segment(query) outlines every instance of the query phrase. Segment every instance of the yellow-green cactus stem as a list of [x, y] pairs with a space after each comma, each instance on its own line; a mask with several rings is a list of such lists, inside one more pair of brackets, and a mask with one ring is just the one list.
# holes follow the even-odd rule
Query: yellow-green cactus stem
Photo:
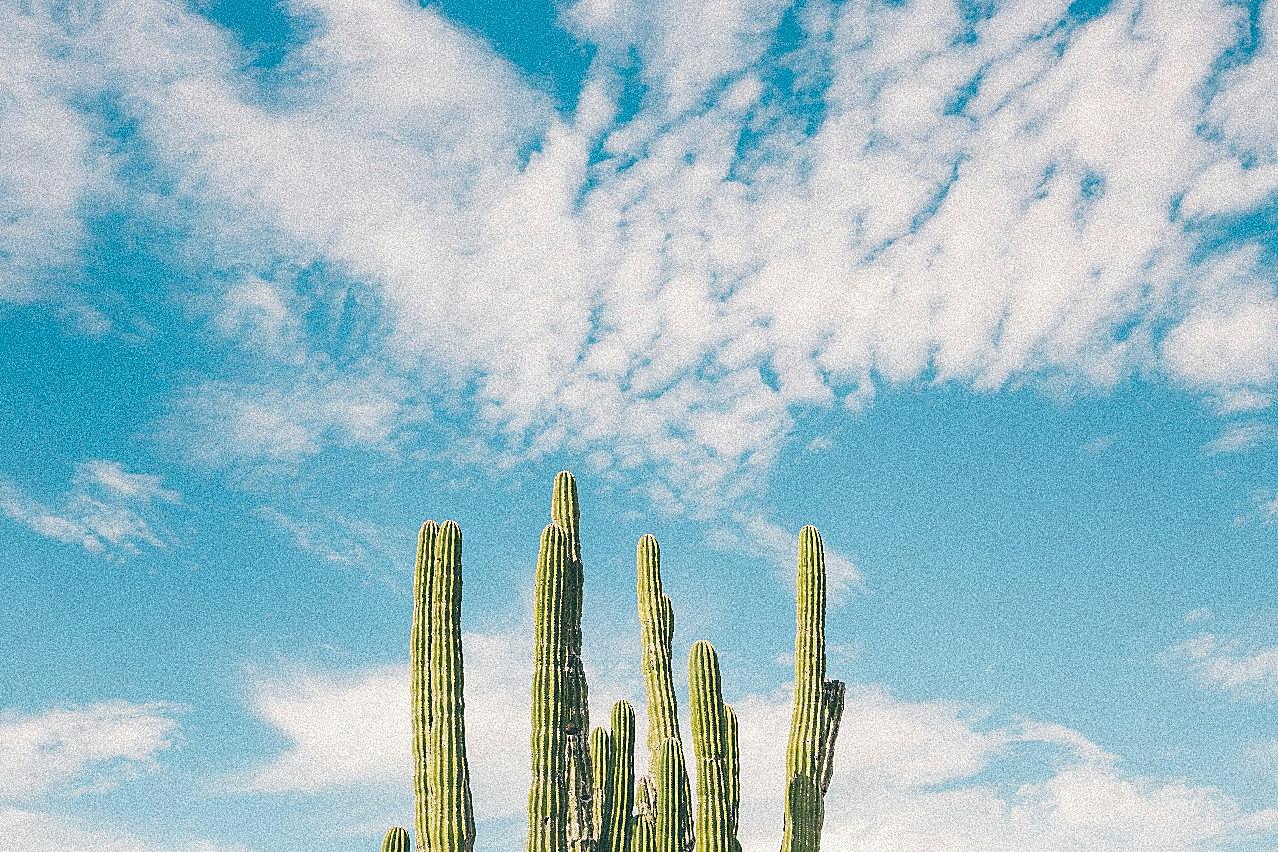
[[627, 701], [618, 701], [613, 707], [611, 717], [611, 733], [609, 738], [612, 754], [611, 775], [608, 786], [608, 809], [604, 821], [605, 828], [601, 831], [599, 852], [632, 852], [633, 818], [635, 779], [634, 752], [635, 730], [635, 715], [633, 707]]
[[595, 848], [601, 852], [607, 852], [609, 841], [608, 836], [610, 828], [613, 768], [615, 758], [611, 733], [605, 728], [597, 728], [591, 733], [590, 750], [593, 818]]
[[587, 738], [590, 732], [587, 685], [582, 654], [582, 632], [581, 625], [584, 588], [584, 576], [580, 536], [580, 511], [576, 479], [569, 471], [561, 471], [556, 475], [553, 486], [551, 519], [566, 531], [568, 538], [568, 559], [566, 564], [565, 593], [566, 646], [567, 660], [567, 711], [565, 726], [567, 732]]
[[656, 795], [651, 778], [646, 776], [639, 781], [636, 796], [636, 809], [632, 833], [632, 852], [656, 852], [656, 814], [655, 809]]
[[[672, 670], [672, 648], [675, 625], [673, 606], [668, 596], [663, 592], [660, 568], [660, 549], [657, 538], [647, 533], [637, 543], [637, 593], [642, 649], [641, 663], [648, 705], [648, 745], [654, 774], [660, 761], [665, 741], [670, 739], [680, 742], [677, 701]], [[693, 832], [690, 814], [684, 813], [685, 822], [681, 827], [681, 852], [691, 849]], [[684, 799], [690, 799], [690, 786], [686, 772], [680, 780]]]
[[727, 713], [722, 697], [720, 669], [715, 649], [709, 642], [699, 641], [692, 646], [689, 663], [689, 682], [690, 710], [694, 752], [697, 796], [695, 822], [695, 852], [732, 852], [733, 831], [732, 820], [732, 799], [729, 775], [729, 751]]
[[428, 818], [431, 797], [429, 791], [429, 753], [431, 698], [431, 672], [430, 651], [435, 542], [440, 528], [434, 520], [428, 520], [420, 527], [414, 568], [412, 625], [410, 633], [412, 741], [414, 798], [414, 827], [419, 852], [430, 852]]
[[430, 650], [431, 729], [429, 763], [431, 805], [429, 809], [429, 835], [431, 852], [471, 852], [476, 841], [465, 738], [463, 653], [460, 622], [462, 597], [462, 532], [454, 521], [446, 521], [440, 528], [435, 541]]
[[689, 804], [683, 783], [687, 777], [681, 743], [672, 737], [663, 742], [660, 752], [660, 759], [656, 767], [656, 852], [685, 852], [683, 826], [690, 821], [688, 816]]
[[407, 830], [402, 827], [395, 826], [389, 829], [386, 833], [383, 840], [381, 848], [382, 852], [411, 852], [411, 842]]
[[587, 741], [579, 734], [569, 734], [567, 738], [568, 798], [567, 830], [568, 852], [594, 852], [592, 781]]
[[725, 727], [727, 743], [727, 761], [729, 801], [730, 831], [733, 852], [741, 852], [741, 846], [738, 838], [740, 803], [740, 764], [739, 727], [736, 711], [729, 705], [725, 705]]
[[569, 537], [563, 527], [551, 522], [542, 532], [537, 563], [534, 602], [534, 659], [532, 681], [531, 780], [529, 796], [527, 852], [564, 852], [568, 842], [568, 743], [564, 725], [567, 709], [566, 701], [567, 639], [565, 635], [565, 582], [569, 557]]
[[823, 797], [832, 771], [833, 755], [842, 709], [843, 685], [837, 681], [825, 681], [826, 657], [825, 641], [826, 575], [822, 540], [815, 527], [805, 526], [800, 533], [798, 544], [796, 595], [795, 679], [793, 716], [787, 752], [787, 791], [782, 852], [818, 852], [823, 818]]

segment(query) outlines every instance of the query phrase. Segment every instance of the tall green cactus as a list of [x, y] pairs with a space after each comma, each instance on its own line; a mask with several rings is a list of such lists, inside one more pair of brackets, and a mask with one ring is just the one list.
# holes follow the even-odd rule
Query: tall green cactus
[[446, 521], [441, 527], [435, 541], [430, 650], [431, 731], [429, 760], [431, 804], [428, 821], [431, 852], [471, 852], [476, 838], [465, 741], [463, 656], [460, 624], [462, 591], [462, 533], [456, 522]]
[[389, 829], [386, 833], [383, 840], [381, 848], [382, 852], [411, 852], [411, 842], [407, 830], [402, 827], [395, 826]]
[[419, 852], [430, 852], [428, 817], [431, 798], [429, 790], [429, 749], [431, 709], [431, 667], [430, 654], [432, 606], [432, 582], [434, 575], [434, 555], [439, 526], [434, 520], [428, 520], [420, 526], [413, 579], [413, 610], [410, 634], [412, 740], [414, 799], [414, 825]]
[[656, 806], [656, 852], [682, 852], [685, 834], [684, 827], [689, 821], [689, 797], [684, 785], [687, 777], [682, 747], [679, 741], [669, 737], [662, 744], [656, 770], [657, 801]]
[[843, 701], [844, 685], [838, 681], [825, 681], [826, 658], [825, 643], [826, 581], [823, 545], [818, 531], [813, 526], [804, 526], [799, 535], [797, 565], [794, 709], [787, 753], [787, 791], [782, 852], [818, 852], [823, 815], [823, 796], [828, 788]]
[[696, 764], [697, 794], [695, 825], [695, 852], [732, 852], [735, 833], [732, 816], [733, 807], [730, 773], [730, 750], [727, 710], [722, 698], [720, 670], [716, 651], [708, 641], [698, 641], [692, 647], [689, 665], [690, 715]]
[[634, 819], [632, 815], [635, 791], [634, 745], [635, 735], [635, 715], [633, 707], [627, 701], [618, 701], [612, 708], [609, 742], [612, 754], [611, 773], [608, 784], [607, 809], [603, 816], [598, 852], [631, 852]]
[[564, 722], [567, 733], [587, 738], [590, 732], [587, 685], [582, 654], [582, 630], [581, 626], [584, 586], [584, 577], [580, 537], [580, 511], [576, 479], [569, 471], [561, 471], [556, 475], [553, 486], [551, 519], [566, 531], [568, 539], [568, 558], [565, 566], [567, 573], [565, 580], [565, 622], [567, 665], [566, 685], [567, 691], [567, 714]]
[[531, 781], [529, 797], [527, 852], [564, 852], [568, 842], [568, 742], [564, 724], [567, 708], [567, 640], [565, 625], [567, 563], [569, 559], [569, 537], [563, 527], [551, 522], [543, 531], [538, 554], [534, 603], [534, 661], [532, 682]]
[[[680, 743], [677, 701], [672, 670], [672, 649], [674, 630], [674, 611], [669, 597], [663, 592], [660, 569], [660, 547], [654, 535], [646, 534], [637, 543], [637, 592], [642, 648], [641, 666], [644, 678], [648, 705], [648, 742], [653, 770], [657, 770], [667, 739]], [[688, 852], [692, 847], [693, 829], [690, 814], [684, 813], [680, 830], [679, 852]], [[690, 799], [690, 786], [682, 758], [679, 765], [682, 776], [679, 780], [684, 800]]]

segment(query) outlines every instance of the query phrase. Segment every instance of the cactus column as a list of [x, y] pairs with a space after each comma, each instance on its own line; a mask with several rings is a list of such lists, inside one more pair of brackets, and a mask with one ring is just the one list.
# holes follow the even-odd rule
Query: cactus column
[[[647, 534], [640, 538], [637, 547], [637, 592], [642, 648], [641, 666], [644, 678], [648, 705], [648, 740], [653, 772], [657, 773], [665, 743], [670, 740], [680, 743], [677, 702], [672, 671], [672, 646], [674, 630], [674, 614], [670, 599], [662, 590], [659, 544], [654, 536]], [[684, 822], [681, 826], [679, 852], [684, 852], [692, 848], [692, 827], [690, 815], [683, 813]], [[690, 798], [690, 789], [682, 758], [676, 771], [683, 772], [680, 784], [684, 801]], [[660, 802], [655, 805], [660, 819]]]
[[730, 750], [727, 711], [722, 699], [720, 670], [715, 650], [709, 642], [699, 641], [692, 648], [689, 665], [690, 709], [694, 751], [696, 762], [697, 795], [695, 825], [695, 852], [732, 852], [735, 831], [732, 822], [733, 801], [729, 774]]
[[607, 796], [608, 809], [604, 816], [604, 827], [600, 834], [599, 852], [631, 852], [634, 819], [632, 815], [635, 787], [634, 749], [635, 729], [635, 714], [632, 706], [626, 701], [618, 701], [612, 709], [610, 742], [612, 753], [611, 774]]
[[568, 840], [568, 744], [564, 723], [567, 707], [567, 638], [565, 634], [565, 584], [569, 554], [568, 534], [560, 525], [552, 523], [542, 533], [537, 563], [534, 608], [534, 659], [532, 687], [531, 775], [527, 852], [565, 852]]
[[430, 802], [428, 761], [431, 711], [431, 669], [430, 650], [435, 545], [440, 526], [434, 521], [429, 519], [420, 527], [414, 569], [413, 592], [413, 612], [410, 636], [411, 680], [410, 684], [413, 744], [414, 826], [419, 852], [430, 852], [428, 817]]
[[429, 760], [431, 804], [428, 823], [431, 852], [472, 852], [475, 834], [465, 739], [463, 658], [460, 622], [462, 591], [462, 533], [456, 522], [446, 521], [440, 529], [435, 541], [430, 650], [431, 731]]
[[657, 793], [656, 812], [656, 852], [683, 852], [684, 826], [690, 822], [688, 794], [685, 789], [687, 776], [681, 743], [673, 737], [664, 741], [660, 750], [660, 758], [655, 768]]
[[838, 681], [825, 681], [826, 656], [825, 648], [826, 577], [822, 542], [817, 529], [806, 525], [799, 535], [797, 572], [794, 709], [787, 753], [787, 791], [782, 852], [818, 852], [823, 815], [823, 796], [828, 787], [833, 764], [833, 755], [843, 703], [844, 685]]

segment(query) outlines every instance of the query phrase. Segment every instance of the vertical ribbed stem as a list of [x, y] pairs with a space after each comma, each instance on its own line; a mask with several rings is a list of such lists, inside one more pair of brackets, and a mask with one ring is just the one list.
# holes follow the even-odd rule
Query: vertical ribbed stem
[[567, 734], [567, 766], [568, 774], [567, 785], [569, 793], [567, 823], [568, 852], [594, 852], [593, 823], [592, 780], [588, 741], [579, 734]]
[[597, 728], [591, 733], [590, 750], [594, 836], [598, 852], [607, 852], [610, 845], [611, 816], [613, 792], [612, 783], [614, 772], [615, 757], [611, 732], [603, 728]]
[[697, 784], [695, 831], [695, 852], [731, 852], [732, 841], [731, 822], [731, 796], [728, 767], [728, 736], [725, 706], [722, 699], [720, 668], [715, 650], [709, 642], [699, 641], [693, 645], [689, 662], [690, 711]]
[[805, 526], [799, 535], [797, 564], [794, 710], [787, 752], [787, 791], [782, 852], [818, 852], [823, 814], [823, 792], [832, 769], [833, 751], [842, 709], [842, 683], [825, 681], [826, 656], [825, 651], [826, 576], [822, 541], [815, 527]]
[[381, 848], [382, 852], [411, 852], [411, 844], [409, 835], [406, 829], [397, 826], [389, 829], [386, 833], [383, 840]]
[[574, 476], [569, 471], [561, 471], [555, 477], [552, 496], [552, 521], [566, 530], [568, 541], [568, 559], [566, 564], [565, 603], [567, 670], [567, 711], [565, 726], [568, 733], [581, 735], [584, 740], [590, 733], [587, 685], [582, 654], [582, 630], [581, 626], [584, 585], [584, 575], [580, 537], [580, 511], [577, 486]]
[[738, 838], [740, 806], [740, 756], [738, 719], [735, 710], [729, 705], [725, 705], [725, 728], [727, 744], [727, 754], [726, 761], [728, 780], [730, 833], [733, 852], [740, 852], [741, 846]]
[[636, 810], [632, 838], [633, 852], [656, 852], [656, 800], [657, 796], [651, 777], [645, 776], [639, 782], [636, 797]]
[[683, 852], [683, 826], [688, 820], [688, 796], [685, 791], [686, 771], [681, 744], [677, 739], [669, 738], [662, 745], [656, 771], [657, 800], [656, 805], [656, 852]]
[[569, 549], [567, 531], [552, 522], [542, 533], [537, 563], [534, 611], [534, 661], [532, 681], [531, 780], [529, 798], [529, 828], [527, 852], [564, 852], [567, 846], [568, 748], [564, 725], [566, 706], [565, 674], [567, 667], [567, 642], [564, 634], [565, 580]]
[[605, 817], [607, 827], [601, 837], [599, 852], [631, 852], [635, 777], [634, 756], [635, 728], [635, 714], [632, 706], [626, 701], [618, 701], [613, 707], [611, 717], [612, 774], [609, 783], [609, 810]]
[[432, 803], [430, 808], [429, 833], [432, 852], [472, 852], [475, 834], [465, 737], [463, 651], [460, 625], [462, 594], [462, 533], [455, 521], [445, 521], [436, 537], [430, 657], [431, 663], [431, 687], [430, 788]]
[[[648, 704], [648, 744], [654, 773], [666, 739], [680, 740], [677, 702], [672, 671], [672, 649], [674, 630], [674, 611], [669, 597], [663, 592], [660, 569], [660, 549], [656, 538], [648, 533], [640, 539], [637, 546], [637, 594], [642, 646], [641, 666], [643, 673]], [[681, 826], [680, 852], [686, 852], [693, 847], [691, 815], [684, 813], [685, 823]], [[685, 771], [681, 781], [684, 799], [690, 798], [690, 785]]]
[[414, 568], [413, 591], [413, 611], [410, 635], [410, 678], [414, 799], [414, 828], [419, 852], [430, 852], [428, 819], [431, 797], [429, 790], [429, 749], [431, 702], [431, 674], [430, 647], [435, 543], [439, 528], [435, 521], [429, 519], [420, 527]]

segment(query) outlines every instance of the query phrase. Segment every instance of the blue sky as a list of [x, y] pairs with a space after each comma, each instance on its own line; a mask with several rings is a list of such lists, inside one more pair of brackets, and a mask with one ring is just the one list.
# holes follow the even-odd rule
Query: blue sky
[[1120, 3], [784, 2], [491, 4], [336, 1], [0, 3], [0, 526], [0, 834], [17, 850], [371, 850], [387, 825], [409, 821], [406, 663], [411, 551], [422, 518], [456, 518], [465, 532], [469, 737], [482, 849], [522, 849], [532, 566], [555, 470], [572, 468], [581, 481], [587, 579], [586, 653], [597, 719], [615, 698], [641, 699], [633, 593], [634, 541], [649, 530], [661, 538], [682, 655], [698, 637], [716, 642], [744, 735], [746, 850], [776, 848], [791, 636], [793, 538], [804, 522], [823, 530], [837, 589], [829, 616], [832, 671], [850, 683], [825, 844], [843, 850], [1263, 850], [1278, 847], [1278, 611], [1272, 597], [1278, 538], [1278, 46], [1278, 8], [1271, 2]]

